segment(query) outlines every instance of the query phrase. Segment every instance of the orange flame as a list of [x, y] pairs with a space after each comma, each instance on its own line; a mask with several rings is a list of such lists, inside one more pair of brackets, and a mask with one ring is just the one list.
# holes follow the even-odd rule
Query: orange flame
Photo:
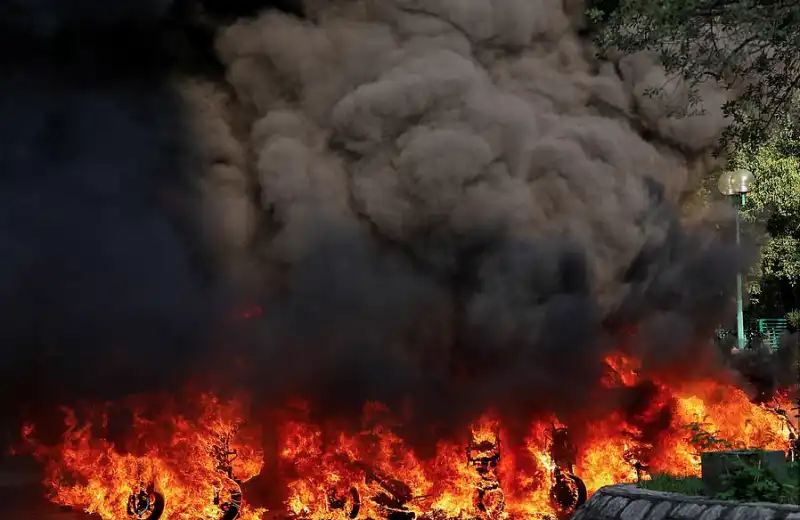
[[[290, 516], [305, 520], [357, 520], [393, 517], [434, 519], [529, 519], [558, 516], [563, 512], [553, 494], [567, 474], [579, 476], [589, 496], [601, 486], [647, 478], [649, 474], [700, 475], [699, 452], [737, 447], [753, 447], [782, 450], [788, 448], [789, 429], [786, 420], [767, 406], [753, 404], [743, 391], [711, 380], [669, 385], [649, 379], [648, 401], [634, 415], [621, 410], [581, 424], [562, 424], [557, 416], [540, 417], [530, 422], [524, 435], [510, 436], [499, 417], [490, 411], [477, 418], [461, 439], [440, 439], [433, 454], [422, 458], [402, 437], [402, 423], [383, 403], [366, 403], [357, 428], [333, 422], [315, 423], [310, 418], [311, 404], [295, 402], [278, 423], [278, 444], [275, 458], [285, 493], [285, 509]], [[228, 479], [219, 470], [219, 457], [213, 455], [223, 439], [229, 438], [239, 457], [232, 462], [232, 472], [240, 483], [260, 473], [264, 462], [258, 430], [243, 426], [244, 408], [239, 401], [225, 402], [206, 394], [196, 419], [170, 414], [152, 422], [137, 414], [134, 426], [135, 449], [123, 450], [94, 433], [91, 422], [82, 425], [73, 411], [67, 411], [67, 430], [59, 447], [46, 448], [32, 441], [38, 455], [47, 465], [47, 484], [53, 501], [95, 513], [105, 520], [125, 518], [128, 498], [143, 483], [151, 483], [165, 498], [164, 520], [218, 519], [220, 510], [213, 502], [214, 492], [224, 488]], [[634, 387], [644, 383], [637, 361], [620, 355], [607, 358], [608, 375], [603, 382], [609, 389]], [[241, 520], [257, 520], [265, 511], [243, 505]], [[789, 397], [778, 395], [776, 407], [791, 408]], [[577, 431], [569, 443], [563, 440], [568, 425]], [[29, 439], [34, 430], [25, 428]]]
[[[313, 520], [348, 520], [354, 513], [357, 518], [386, 517], [387, 508], [379, 504], [387, 491], [373, 475], [381, 475], [401, 482], [409, 488], [391, 507], [431, 518], [491, 518], [490, 514], [476, 506], [475, 490], [481, 487], [481, 477], [475, 471], [464, 448], [468, 440], [439, 442], [435, 457], [422, 461], [393, 431], [389, 421], [370, 426], [356, 435], [330, 434], [327, 429], [300, 417], [283, 423], [280, 456], [289, 475], [287, 509], [292, 515]], [[742, 390], [708, 380], [670, 387], [654, 380], [655, 396], [637, 421], [631, 422], [619, 412], [584, 425], [572, 470], [584, 481], [589, 495], [604, 485], [649, 478], [648, 473], [700, 475], [699, 452], [741, 447], [787, 450], [789, 430], [785, 420], [765, 406], [753, 404]], [[550, 493], [558, 471], [549, 448], [552, 428], [562, 426], [556, 417], [533, 421], [522, 446], [503, 446], [496, 473], [503, 495], [502, 517], [529, 518], [555, 515], [557, 510]], [[633, 387], [641, 382], [638, 362], [623, 356], [608, 357], [609, 374], [604, 383], [609, 387]], [[487, 445], [508, 438], [499, 421], [490, 413], [479, 418], [471, 427], [472, 446], [487, 440]], [[666, 411], [668, 423], [648, 439], [638, 423], [649, 424]], [[364, 423], [370, 423], [380, 405], [372, 403], [364, 408]], [[349, 496], [360, 496], [360, 510], [346, 504]], [[778, 405], [787, 409], [792, 405], [784, 395]]]
[[[238, 484], [217, 469], [220, 463], [215, 451], [228, 447], [237, 454], [231, 463], [233, 477], [241, 483], [259, 474], [263, 465], [260, 431], [242, 424], [243, 408], [239, 401], [223, 402], [211, 395], [204, 395], [200, 397], [201, 412], [197, 418], [191, 419], [179, 415], [147, 420], [139, 413], [134, 414], [135, 450], [124, 451], [106, 439], [95, 435], [94, 430], [108, 428], [108, 415], [102, 412], [100, 421], [80, 423], [74, 410], [64, 409], [66, 430], [59, 445], [55, 447], [44, 446], [33, 439], [34, 428], [26, 426], [23, 432], [36, 457], [46, 462], [44, 485], [50, 490], [50, 497], [53, 502], [95, 514], [105, 520], [128, 518], [129, 497], [149, 485], [164, 497], [163, 519], [178, 520], [218, 519], [221, 515], [219, 507], [214, 505], [215, 492], [224, 503]], [[239, 519], [256, 520], [265, 512], [243, 503]]]

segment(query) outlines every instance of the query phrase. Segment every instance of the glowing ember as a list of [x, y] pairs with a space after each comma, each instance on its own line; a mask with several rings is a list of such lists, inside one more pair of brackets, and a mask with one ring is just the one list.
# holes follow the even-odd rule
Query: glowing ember
[[259, 430], [244, 426], [242, 404], [236, 401], [224, 402], [208, 394], [199, 398], [200, 412], [194, 419], [178, 415], [164, 415], [154, 420], [145, 419], [141, 413], [135, 413], [133, 420], [134, 437], [129, 448], [124, 450], [95, 433], [108, 428], [108, 413], [102, 412], [98, 420], [81, 423], [73, 410], [64, 410], [67, 429], [59, 446], [49, 448], [35, 441], [33, 427], [27, 426], [24, 431], [35, 455], [46, 463], [45, 483], [53, 502], [95, 514], [106, 520], [161, 518], [165, 520], [232, 519], [237, 508], [240, 520], [257, 520], [264, 512], [242, 503], [240, 484], [259, 474], [264, 463]]

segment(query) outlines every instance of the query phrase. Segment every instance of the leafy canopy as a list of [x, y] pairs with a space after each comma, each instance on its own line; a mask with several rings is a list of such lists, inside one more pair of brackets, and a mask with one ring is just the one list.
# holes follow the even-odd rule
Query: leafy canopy
[[783, 118], [782, 123], [763, 145], [741, 147], [732, 155], [732, 166], [750, 169], [756, 176], [743, 211], [745, 216], [750, 220], [759, 220], [767, 216], [766, 226], [769, 235], [762, 249], [760, 272], [761, 277], [783, 280], [793, 286], [800, 282], [800, 131]]
[[739, 95], [722, 108], [732, 122], [723, 136], [723, 144], [763, 141], [779, 118], [796, 110], [793, 102], [800, 86], [800, 2], [792, 0], [597, 0], [587, 15], [595, 27], [595, 39], [602, 57], [615, 49], [627, 53], [650, 51], [659, 54], [669, 77], [683, 79], [690, 92], [690, 101], [695, 110], [699, 105], [698, 86], [706, 82], [714, 82]]

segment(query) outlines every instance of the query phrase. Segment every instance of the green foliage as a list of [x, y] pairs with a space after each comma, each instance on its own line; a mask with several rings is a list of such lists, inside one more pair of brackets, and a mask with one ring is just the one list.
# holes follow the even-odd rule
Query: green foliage
[[800, 311], [796, 310], [787, 313], [786, 318], [791, 328], [796, 329], [800, 328]]
[[[705, 110], [699, 93], [706, 83], [716, 84], [736, 95], [723, 108], [732, 123], [723, 137], [723, 143], [733, 155], [730, 167], [747, 167], [756, 174], [755, 184], [743, 208], [746, 220], [767, 231], [760, 257], [746, 283], [750, 297], [749, 318], [770, 317], [775, 319], [800, 308], [800, 155], [800, 33], [796, 29], [800, 23], [800, 2], [785, 0], [590, 0], [589, 27], [601, 56], [647, 52], [659, 57], [667, 73], [667, 83], [653, 86], [647, 93], [652, 96], [660, 96], [677, 87], [688, 90], [689, 107], [685, 113], [674, 113], [673, 117], [687, 116]], [[704, 184], [701, 189], [706, 196], [717, 187]]]
[[[761, 314], [776, 317], [800, 307], [800, 223], [800, 131], [784, 117], [773, 134], [761, 146], [742, 146], [732, 154], [730, 164], [731, 168], [746, 168], [755, 174], [753, 185], [742, 208], [743, 217], [746, 221], [765, 228], [768, 232], [762, 245], [760, 257], [749, 277], [748, 286], [755, 308], [762, 307]], [[780, 309], [768, 309], [780, 304]]]
[[800, 135], [794, 125], [784, 119], [771, 137], [759, 146], [742, 146], [731, 155], [731, 168], [747, 168], [755, 174], [751, 192], [747, 196], [746, 203], [742, 209], [746, 217], [754, 220], [769, 212], [769, 227], [773, 234], [788, 235], [800, 233]]
[[771, 236], [763, 247], [761, 257], [761, 270], [762, 276], [778, 278], [784, 279], [792, 285], [796, 285], [800, 276], [800, 240], [793, 236], [785, 236]]
[[[748, 463], [744, 458], [732, 459], [732, 464], [721, 478], [721, 482], [726, 490], [713, 497], [722, 500], [732, 500], [746, 502], [768, 502], [788, 504], [800, 504], [800, 492], [798, 486], [791, 483], [800, 481], [800, 463], [796, 462], [787, 463], [789, 478], [787, 482], [779, 482], [771, 472], [759, 462], [756, 464]], [[678, 477], [666, 474], [657, 474], [652, 476], [651, 480], [643, 480], [638, 483], [640, 488], [656, 491], [678, 493], [693, 496], [704, 495], [702, 480], [696, 477]]]
[[718, 432], [714, 432], [706, 429], [709, 425], [707, 423], [693, 422], [683, 426], [691, 435], [690, 440], [691, 444], [695, 447], [698, 453], [712, 451], [717, 451], [725, 449], [730, 449], [735, 446], [728, 440], [719, 438], [716, 436]]
[[769, 469], [764, 466], [759, 459], [757, 463], [749, 463], [741, 457], [732, 460], [731, 466], [721, 478], [722, 485], [727, 489], [715, 497], [719, 499], [752, 502], [798, 503], [798, 487], [789, 483], [778, 481]]
[[683, 494], [693, 496], [702, 495], [703, 491], [702, 480], [697, 477], [677, 477], [665, 474], [657, 474], [652, 476], [651, 480], [643, 480], [638, 483], [639, 487], [650, 490]]
[[[755, 143], [762, 142], [780, 117], [796, 110], [793, 102], [800, 86], [800, 46], [796, 28], [800, 19], [800, 3], [793, 0], [620, 0], [614, 3], [598, 2], [587, 13], [600, 54], [605, 55], [616, 50], [626, 53], [649, 51], [657, 54], [671, 78], [683, 80], [688, 88], [692, 111], [702, 111], [702, 101], [699, 96], [699, 86], [706, 82], [712, 82], [737, 92], [739, 96], [723, 107], [733, 122], [722, 139], [727, 145], [734, 142]], [[659, 95], [664, 87], [657, 86], [649, 94]]]
[[[747, 502], [769, 502], [789, 504], [799, 504], [798, 487], [789, 483], [795, 481], [790, 478], [789, 482], [778, 482], [769, 470], [760, 465], [751, 465], [740, 459], [735, 459], [732, 466], [726, 474], [722, 476], [722, 483], [726, 489], [713, 498], [723, 500], [731, 500]], [[693, 496], [703, 495], [703, 487], [702, 480], [697, 477], [678, 477], [666, 474], [656, 474], [649, 480], [640, 481], [638, 486], [644, 489], [656, 491], [676, 493]], [[789, 463], [789, 475], [796, 475], [800, 467], [797, 463]]]
[[[751, 502], [800, 503], [800, 487], [791, 483], [800, 482], [800, 462], [787, 462], [789, 478], [787, 482], [779, 482], [769, 469], [763, 466], [760, 457], [755, 457], [755, 464], [742, 457], [737, 457], [732, 460], [727, 472], [722, 476], [721, 481], [725, 491], [714, 497], [723, 500], [731, 500]], [[742, 443], [737, 443], [718, 437], [719, 432], [708, 430], [709, 424], [701, 422], [692, 422], [682, 427], [689, 433], [691, 442], [699, 454], [704, 452], [746, 448]], [[702, 495], [702, 480], [695, 477], [677, 477], [664, 474], [653, 475], [652, 480], [639, 482], [639, 486], [646, 489], [694, 495]]]

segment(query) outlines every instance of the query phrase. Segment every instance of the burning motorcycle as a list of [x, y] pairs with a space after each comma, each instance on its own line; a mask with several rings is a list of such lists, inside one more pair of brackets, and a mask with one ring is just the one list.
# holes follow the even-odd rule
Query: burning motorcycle
[[[230, 449], [230, 442], [231, 436], [220, 437], [218, 444], [211, 447], [211, 454], [216, 463], [215, 471], [218, 475], [218, 481], [214, 485], [213, 503], [219, 510], [218, 520], [237, 520], [242, 506], [242, 492], [241, 483], [234, 477], [232, 464], [237, 456], [237, 451]], [[127, 515], [130, 520], [158, 520], [162, 517], [165, 507], [165, 499], [163, 495], [155, 490], [154, 483], [140, 480], [135, 489], [129, 496], [127, 506]]]
[[[408, 504], [418, 497], [414, 497], [412, 489], [404, 483], [381, 473], [369, 465], [358, 461], [348, 460], [348, 465], [352, 468], [360, 470], [364, 474], [365, 484], [369, 485], [376, 484], [380, 490], [373, 496], [369, 497], [372, 502], [378, 506], [382, 513], [382, 517], [391, 520], [411, 520], [415, 519], [415, 513], [408, 508]], [[337, 495], [333, 492], [329, 492], [328, 503], [330, 508], [343, 511], [348, 518], [354, 519], [358, 516], [361, 506], [361, 497], [356, 487], [351, 487], [348, 492], [343, 495]]]
[[568, 428], [553, 425], [551, 431], [549, 452], [554, 465], [553, 476], [553, 484], [550, 491], [551, 504], [557, 512], [559, 517], [564, 518], [568, 517], [587, 500], [587, 490], [584, 483], [574, 472], [574, 467], [577, 454], [577, 450], [570, 438]]
[[[468, 465], [474, 468], [479, 478], [473, 496], [473, 506], [486, 520], [496, 520], [501, 517], [505, 507], [505, 497], [501, 487], [497, 469], [501, 451], [499, 433], [495, 432], [491, 438], [478, 440], [471, 434], [466, 450], [466, 457]], [[370, 501], [376, 505], [382, 513], [381, 517], [390, 520], [413, 520], [417, 515], [409, 507], [414, 501], [425, 497], [413, 496], [413, 491], [407, 484], [383, 474], [371, 466], [362, 462], [351, 460], [345, 460], [347, 465], [363, 473], [365, 484], [372, 487], [375, 483], [380, 491], [369, 497]], [[330, 490], [328, 497], [328, 505], [331, 510], [342, 511], [348, 519], [356, 519], [361, 509], [361, 497], [356, 487], [351, 487], [346, 493], [340, 494]], [[436, 512], [431, 512], [431, 518], [438, 518]]]
[[233, 476], [233, 461], [237, 458], [238, 454], [236, 450], [230, 448], [230, 444], [231, 436], [226, 436], [220, 439], [220, 444], [212, 447], [212, 454], [217, 462], [216, 471], [221, 477], [220, 482], [215, 486], [213, 504], [219, 508], [222, 513], [218, 520], [235, 520], [239, 515], [242, 505], [242, 493], [241, 483]]
[[501, 516], [505, 508], [505, 496], [500, 484], [498, 469], [501, 453], [501, 448], [499, 432], [494, 431], [491, 438], [478, 440], [471, 433], [466, 452], [468, 464], [475, 469], [479, 477], [473, 498], [473, 506], [488, 519], [495, 520]]

